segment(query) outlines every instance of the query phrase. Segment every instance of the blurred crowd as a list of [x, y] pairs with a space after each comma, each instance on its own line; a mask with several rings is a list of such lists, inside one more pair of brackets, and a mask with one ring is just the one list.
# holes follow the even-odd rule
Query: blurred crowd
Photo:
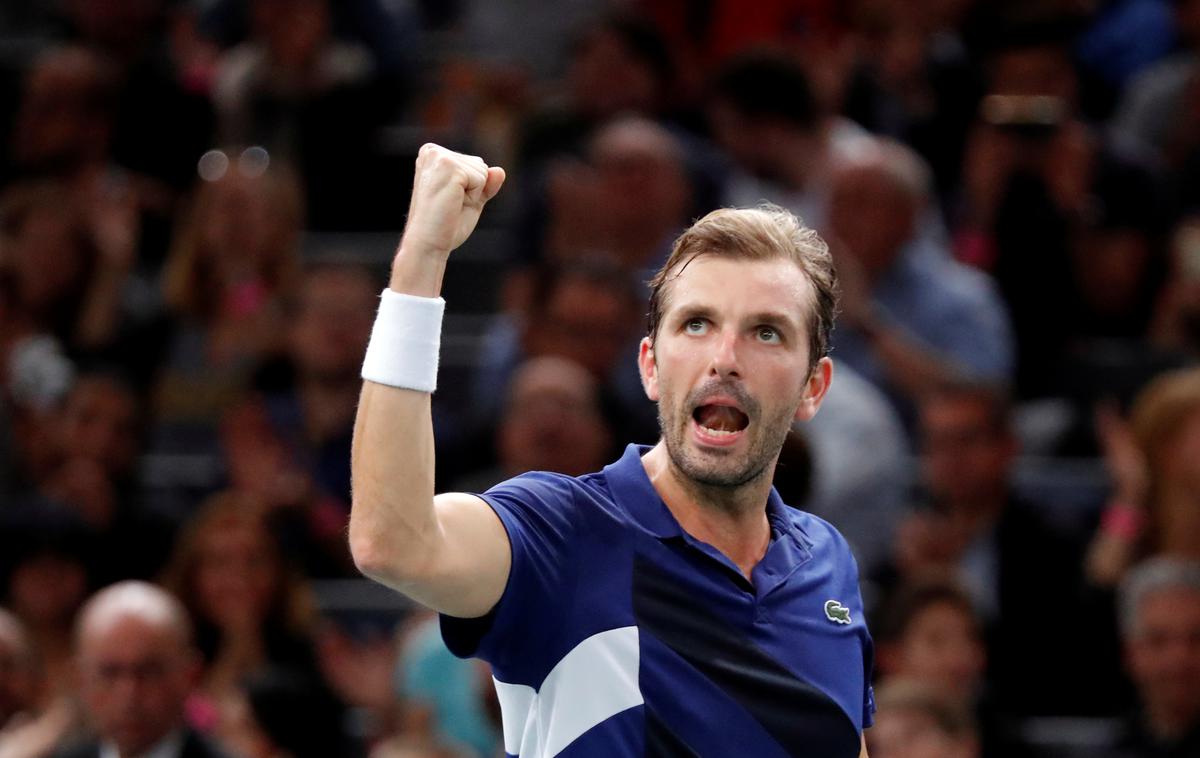
[[0, 462], [0, 756], [489, 758], [503, 753], [488, 670], [445, 650], [434, 618], [360, 581], [346, 546], [350, 448], [362, 356], [405, 212], [417, 148], [430, 140], [506, 167], [510, 181], [448, 271], [440, 389], [434, 396], [439, 490], [479, 491], [528, 469], [584, 474], [610, 462], [626, 442], [654, 443], [656, 411], [642, 393], [633, 356], [645, 326], [646, 281], [689, 221], [717, 206], [774, 203], [799, 215], [828, 241], [840, 271], [841, 313], [832, 341], [836, 380], [820, 415], [788, 439], [775, 481], [785, 500], [834, 522], [854, 547], [876, 644], [877, 724], [866, 733], [872, 758], [994, 758], [998, 756], [1200, 756], [1200, 0], [566, 0], [552, 4], [519, 0], [7, 0], [0, 8]]

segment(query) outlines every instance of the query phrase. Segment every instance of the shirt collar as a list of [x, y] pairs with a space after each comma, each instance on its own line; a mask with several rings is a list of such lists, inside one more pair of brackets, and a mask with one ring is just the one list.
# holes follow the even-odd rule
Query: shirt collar
[[[621, 458], [605, 467], [604, 471], [610, 490], [615, 498], [643, 529], [662, 539], [683, 536], [683, 530], [651, 483], [642, 462], [642, 456], [650, 450], [650, 446], [629, 444]], [[774, 535], [784, 535], [793, 537], [806, 547], [811, 545], [811, 541], [798, 523], [797, 512], [785, 505], [773, 486], [769, 493], [766, 506], [766, 513]]]

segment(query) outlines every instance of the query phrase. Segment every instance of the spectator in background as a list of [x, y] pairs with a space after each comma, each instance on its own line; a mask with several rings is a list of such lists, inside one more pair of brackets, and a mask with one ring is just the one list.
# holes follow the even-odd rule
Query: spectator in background
[[782, 55], [770, 53], [751, 53], [734, 58], [717, 73], [707, 105], [707, 115], [714, 139], [728, 154], [736, 165], [726, 187], [724, 205], [752, 206], [768, 199], [801, 217], [809, 225], [822, 231], [826, 221], [830, 173], [835, 156], [851, 149], [868, 135], [859, 127], [843, 119], [828, 116], [817, 99], [803, 67]]
[[501, 748], [502, 740], [498, 729], [495, 697], [490, 680], [490, 668], [478, 661], [460, 659], [450, 652], [443, 641], [436, 617], [418, 612], [401, 644], [401, 655], [396, 670], [396, 686], [406, 712], [405, 727], [391, 742], [397, 747], [410, 749], [423, 756], [422, 749], [436, 756], [439, 750], [452, 755], [470, 755], [476, 758], [490, 758]]
[[[793, 503], [833, 523], [851, 545], [862, 577], [868, 581], [891, 560], [896, 530], [904, 516], [915, 473], [912, 469], [910, 445], [900, 417], [882, 391], [859, 375], [843, 361], [834, 357], [835, 379], [822, 402], [823, 410], [807, 424], [793, 428], [793, 437], [800, 433], [807, 440], [812, 459], [812, 482], [810, 495], [793, 497], [784, 492], [776, 474], [776, 486], [786, 502]], [[866, 600], [869, 607], [873, 600], [868, 596]]]
[[223, 744], [237, 748], [242, 758], [324, 758], [331, 756], [354, 758], [363, 754], [361, 748], [346, 737], [343, 722], [345, 716], [344, 709], [330, 693], [314, 688], [305, 678], [287, 670], [267, 669], [248, 676], [243, 685], [244, 707], [239, 707], [234, 717], [239, 723], [222, 725]]
[[580, 154], [595, 130], [616, 117], [635, 115], [654, 119], [667, 111], [673, 95], [674, 66], [663, 41], [654, 28], [638, 17], [622, 14], [605, 15], [583, 27], [571, 48], [564, 84], [563, 102], [552, 101], [549, 106], [535, 111], [522, 126], [516, 158], [523, 173], [539, 169], [546, 159], [566, 154]]
[[117, 85], [116, 72], [109, 61], [87, 48], [66, 46], [48, 49], [34, 58], [24, 77], [21, 96], [16, 111], [6, 157], [7, 166], [2, 175], [4, 180], [50, 176], [72, 178], [91, 172], [109, 170], [111, 160], [111, 148]]
[[[601, 387], [602, 404], [614, 406], [614, 423], [624, 424], [634, 438], [646, 438], [646, 429], [654, 429], [654, 411], [641, 390], [640, 381], [625, 358], [633, 353], [639, 333], [642, 300], [629, 270], [609, 258], [581, 256], [558, 265], [546, 265], [537, 271], [522, 303], [520, 316], [515, 320], [506, 318], [496, 323], [488, 335], [473, 384], [472, 408], [482, 425], [490, 425], [499, 413], [502, 396], [495, 388], [507, 387], [516, 368], [527, 357], [554, 356], [568, 359], [584, 367]], [[623, 438], [622, 429], [613, 430], [618, 438]]]
[[98, 3], [87, 0], [69, 0], [60, 4], [68, 38], [104, 59], [111, 68], [113, 79], [112, 157], [115, 163], [132, 173], [140, 197], [159, 225], [168, 219], [178, 193], [186, 189], [191, 180], [194, 161], [210, 142], [214, 121], [205, 78], [184, 78], [193, 60], [180, 36], [168, 33], [174, 23], [191, 11], [186, 7], [178, 7], [166, 0], [118, 0]]
[[20, 513], [0, 513], [7, 520], [2, 530], [3, 542], [0, 552], [4, 581], [0, 593], [3, 603], [21, 622], [28, 631], [44, 676], [43, 704], [49, 706], [57, 699], [73, 692], [75, 687], [72, 669], [73, 621], [93, 586], [92, 569], [95, 564], [90, 535], [76, 520], [65, 518], [46, 509], [32, 511], [20, 508]]
[[107, 555], [102, 565], [95, 566], [93, 579], [102, 584], [125, 578], [146, 578], [157, 573], [165, 562], [174, 526], [142, 499], [137, 476], [138, 457], [142, 447], [142, 409], [140, 399], [120, 376], [106, 371], [85, 371], [79, 375], [59, 410], [49, 422], [54, 445], [50, 467], [36, 482], [37, 491], [43, 498], [70, 511], [94, 540], [97, 552]]
[[284, 316], [287, 326], [285, 361], [291, 375], [286, 387], [270, 390], [245, 400], [227, 414], [221, 429], [231, 487], [251, 493], [273, 513], [274, 526], [283, 528], [282, 537], [310, 576], [342, 575], [353, 570], [343, 534], [350, 503], [349, 466], [352, 430], [360, 384], [361, 353], [366, 350], [380, 287], [368, 270], [351, 266], [321, 265], [308, 268], [301, 276], [296, 292], [285, 300]]
[[867, 747], [872, 758], [976, 758], [980, 755], [979, 740], [969, 711], [962, 703], [946, 699], [920, 682], [908, 680], [884, 683], [877, 689], [876, 700], [878, 710], [874, 726], [866, 732]]
[[946, 701], [958, 703], [977, 714], [984, 695], [984, 677], [987, 658], [982, 624], [969, 595], [952, 580], [927, 578], [913, 580], [898, 588], [879, 611], [877, 627], [879, 672], [884, 681], [899, 680], [920, 681], [938, 697]]
[[375, 220], [372, 215], [380, 198], [394, 199], [395, 192], [377, 182], [372, 150], [379, 138], [376, 132], [399, 102], [397, 97], [379, 86], [375, 62], [366, 47], [333, 37], [328, 0], [252, 0], [249, 4], [251, 38], [225, 52], [219, 60], [213, 95], [219, 118], [218, 134], [224, 144], [261, 145], [275, 156], [296, 166], [303, 180], [310, 226], [322, 229], [350, 228]]
[[1127, 424], [1112, 410], [1101, 412], [1098, 425], [1113, 485], [1112, 496], [1089, 549], [1087, 567], [1090, 580], [1101, 587], [1115, 587], [1129, 567], [1147, 556], [1165, 556], [1189, 560], [1200, 559], [1200, 369], [1192, 368], [1168, 373], [1154, 380], [1137, 396]]
[[980, 74], [962, 32], [975, 3], [961, 1], [914, 4], [895, 1], [863, 3], [849, 13], [856, 54], [852, 70], [846, 76], [842, 113], [873, 133], [903, 141], [919, 153], [931, 167], [938, 201], [945, 202], [958, 186], [967, 132], [974, 118], [981, 89]]
[[1164, 198], [1157, 181], [1138, 159], [1091, 129], [1078, 115], [1078, 83], [1071, 56], [1069, 29], [1065, 23], [1046, 23], [1007, 31], [988, 60], [989, 81], [977, 121], [970, 134], [964, 164], [962, 212], [958, 220], [958, 256], [993, 273], [1010, 311], [1017, 347], [1016, 393], [1023, 398], [1079, 393], [1100, 384], [1106, 376], [1096, 371], [1069, 371], [1090, 357], [1089, 342], [1097, 338], [1141, 339], [1147, 329], [1158, 284], [1155, 248]]
[[298, 238], [304, 223], [304, 208], [297, 179], [287, 168], [266, 165], [267, 155], [247, 150], [236, 158], [215, 152], [202, 167], [202, 180], [187, 211], [182, 215], [163, 274], [163, 297], [177, 326], [157, 393], [157, 416], [166, 421], [209, 424], [245, 390], [255, 369], [284, 350], [283, 302], [295, 284], [298, 268]]
[[[1101, 712], [1118, 700], [1115, 639], [1104, 608], [1085, 602], [1080, 571], [1082, 541], [1051, 523], [1039, 509], [1054, 505], [1026, 503], [1012, 491], [1011, 474], [1017, 449], [1005, 395], [994, 387], [969, 383], [939, 387], [923, 400], [920, 410], [922, 484], [929, 500], [902, 523], [897, 533], [895, 570], [898, 577], [912, 579], [932, 574], [954, 578], [967, 589], [985, 624], [990, 661], [989, 680], [999, 710], [1023, 715]], [[1045, 599], [1053, 598], [1055, 624], [1045, 624]], [[1060, 673], [1048, 682], [1043, 674], [1050, 668]]]
[[220, 758], [226, 754], [193, 731], [185, 724], [185, 702], [194, 687], [200, 664], [192, 643], [188, 614], [175, 598], [154, 585], [137, 582], [125, 582], [107, 587], [92, 598], [81, 612], [76, 638], [80, 696], [95, 737], [55, 754], [61, 758], [96, 758], [113, 754], [121, 756], [152, 755], [175, 758]]
[[35, 651], [28, 634], [18, 618], [7, 610], [0, 608], [0, 740], [2, 740], [7, 729], [14, 728], [22, 721], [38, 710], [41, 683]]
[[1135, 567], [1122, 582], [1120, 589], [1120, 616], [1126, 666], [1138, 692], [1141, 710], [1127, 722], [1127, 729], [1110, 755], [1114, 758], [1183, 758], [1200, 754], [1200, 563], [1194, 560], [1155, 558]]
[[198, 690], [205, 697], [207, 717], [219, 726], [245, 704], [240, 683], [251, 674], [279, 666], [304, 676], [313, 688], [323, 689], [311, 641], [313, 615], [307, 585], [287, 560], [269, 526], [267, 511], [251, 496], [231, 491], [214, 495], [196, 515], [179, 538], [163, 583], [186, 605], [195, 621], [197, 644], [204, 662]]
[[585, 368], [566, 358], [544, 356], [529, 359], [518, 367], [512, 375], [496, 436], [498, 466], [470, 474], [456, 485], [456, 491], [484, 492], [497, 483], [530, 471], [548, 471], [575, 476], [597, 470], [612, 456], [613, 435], [602, 413], [597, 381]]
[[1005, 309], [988, 277], [950, 259], [944, 250], [933, 248], [929, 239], [918, 235], [918, 225], [930, 197], [930, 179], [926, 166], [912, 151], [896, 142], [884, 141], [874, 143], [854, 159], [838, 163], [831, 177], [829, 231], [843, 289], [841, 326], [833, 339], [838, 357], [886, 392], [906, 420], [912, 422], [914, 404], [928, 387], [953, 379], [966, 377], [1004, 384], [1012, 375], [1014, 346]]
[[1200, 73], [1196, 52], [1200, 47], [1200, 3], [1195, 0], [1173, 0], [1172, 7], [1178, 50], [1173, 54], [1144, 69], [1126, 83], [1110, 127], [1117, 136], [1150, 151], [1168, 165], [1177, 166], [1187, 155], [1187, 146], [1195, 144], [1194, 128], [1197, 123], [1188, 111]]
[[11, 302], [0, 347], [0, 358], [6, 359], [22, 340], [42, 336], [52, 336], [72, 358], [120, 361], [137, 377], [147, 377], [158, 354], [150, 327], [154, 309], [146, 303], [148, 292], [135, 292], [129, 276], [136, 257], [136, 218], [129, 194], [117, 186], [73, 186], [57, 180], [13, 185], [0, 196], [0, 274]]
[[580, 256], [580, 251], [606, 251], [642, 281], [646, 281], [667, 257], [671, 241], [685, 225], [693, 208], [693, 190], [682, 143], [664, 127], [642, 117], [620, 117], [598, 129], [589, 144], [586, 165], [561, 164], [550, 170], [548, 181], [549, 216], [544, 241], [544, 259], [558, 261]]
[[76, 709], [70, 700], [62, 697], [47, 702], [44, 673], [39, 663], [33, 642], [18, 618], [0, 607], [0, 755], [4, 758], [43, 758], [51, 753], [55, 747], [76, 724], [77, 718]]

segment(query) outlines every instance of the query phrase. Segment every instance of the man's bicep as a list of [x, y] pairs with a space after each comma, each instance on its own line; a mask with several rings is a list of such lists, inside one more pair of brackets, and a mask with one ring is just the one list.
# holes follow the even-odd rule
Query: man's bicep
[[440, 532], [437, 548], [428, 571], [418, 586], [406, 588], [406, 593], [414, 600], [438, 612], [464, 618], [481, 617], [491, 610], [501, 598], [511, 569], [511, 549], [507, 531], [494, 510], [479, 496], [461, 493], [444, 493], [433, 498]]

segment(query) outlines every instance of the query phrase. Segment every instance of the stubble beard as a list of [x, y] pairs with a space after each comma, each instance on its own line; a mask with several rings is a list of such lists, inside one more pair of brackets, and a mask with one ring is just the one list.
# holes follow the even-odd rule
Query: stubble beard
[[693, 421], [690, 410], [711, 388], [706, 386], [692, 393], [681, 402], [676, 402], [670, 397], [664, 396], [657, 405], [660, 428], [670, 459], [677, 470], [693, 485], [702, 489], [732, 490], [748, 484], [764, 476], [777, 458], [791, 427], [791, 414], [782, 412], [771, 418], [761, 418], [759, 405], [738, 388], [731, 388], [725, 384], [724, 389], [741, 403], [750, 420], [748, 445], [742, 453], [731, 451], [704, 453], [689, 447], [690, 428]]

